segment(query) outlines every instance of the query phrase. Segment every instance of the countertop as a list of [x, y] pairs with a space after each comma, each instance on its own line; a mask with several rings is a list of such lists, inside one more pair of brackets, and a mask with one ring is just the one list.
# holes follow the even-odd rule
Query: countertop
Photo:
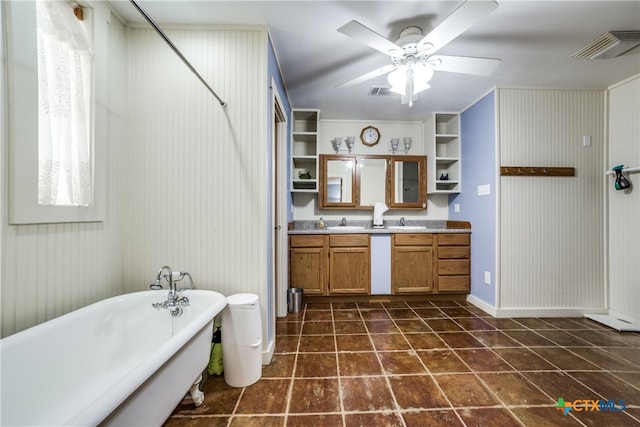
[[[406, 229], [387, 227], [399, 227], [399, 221], [384, 221], [384, 227], [373, 227], [371, 220], [347, 220], [347, 226], [354, 226], [365, 227], [361, 229], [329, 229], [326, 227], [331, 227], [340, 226], [340, 221], [333, 220], [325, 221], [325, 228], [318, 228], [318, 221], [314, 220], [309, 220], [305, 221], [294, 221], [289, 224], [288, 235], [311, 234], [374, 234], [417, 233], [471, 233], [471, 226], [469, 222], [459, 221], [433, 220], [407, 220], [405, 223]], [[419, 229], [411, 228], [411, 226], [421, 226], [426, 227]]]

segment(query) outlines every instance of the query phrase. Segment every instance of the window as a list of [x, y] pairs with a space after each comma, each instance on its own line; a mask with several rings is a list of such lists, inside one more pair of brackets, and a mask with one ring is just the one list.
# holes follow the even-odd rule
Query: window
[[82, 9], [76, 8], [68, 1], [58, 1], [36, 0], [37, 24], [38, 113], [38, 204], [46, 206], [90, 206], [93, 202], [93, 185], [92, 156], [93, 138], [92, 125], [93, 53], [91, 24], [89, 19], [83, 19]]

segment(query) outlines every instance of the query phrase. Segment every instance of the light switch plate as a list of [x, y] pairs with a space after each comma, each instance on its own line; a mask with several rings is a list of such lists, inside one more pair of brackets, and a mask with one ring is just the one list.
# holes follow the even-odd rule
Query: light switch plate
[[458, 213], [459, 211], [460, 213], [460, 205], [459, 203], [455, 203], [454, 206], [454, 212]]

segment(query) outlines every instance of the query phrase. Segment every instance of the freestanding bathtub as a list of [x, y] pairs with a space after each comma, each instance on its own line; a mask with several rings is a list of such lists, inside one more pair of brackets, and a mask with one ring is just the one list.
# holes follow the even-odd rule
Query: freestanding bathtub
[[169, 310], [152, 308], [152, 303], [166, 301], [168, 290], [130, 293], [104, 300], [0, 340], [1, 387], [0, 426], [54, 426], [71, 425], [84, 426], [107, 425], [148, 426], [161, 425], [199, 377], [208, 363], [214, 317], [226, 306], [226, 298], [218, 292], [202, 290], [184, 290], [181, 295], [189, 298], [190, 302], [180, 317], [172, 317]]

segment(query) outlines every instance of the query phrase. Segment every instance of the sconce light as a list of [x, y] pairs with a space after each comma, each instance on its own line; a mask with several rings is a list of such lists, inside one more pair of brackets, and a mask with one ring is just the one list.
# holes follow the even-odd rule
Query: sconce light
[[337, 155], [340, 150], [342, 145], [343, 139], [342, 137], [337, 137], [332, 140], [332, 145]]
[[405, 154], [408, 153], [409, 150], [412, 144], [412, 138], [410, 137], [404, 137], [403, 140], [404, 146], [404, 150]]
[[355, 136], [348, 136], [350, 137], [346, 137], [346, 143], [348, 150], [349, 153], [351, 153], [355, 143]]
[[355, 136], [350, 136], [345, 138], [341, 137], [337, 137], [332, 140], [332, 144], [334, 149], [337, 155], [340, 151], [345, 151], [344, 147], [342, 149], [343, 144], [343, 140], [346, 140], [346, 148], [347, 149], [349, 153], [351, 153], [354, 147], [355, 143]]
[[390, 142], [391, 151], [392, 151], [394, 155], [398, 149], [399, 143], [399, 138], [392, 138]]

